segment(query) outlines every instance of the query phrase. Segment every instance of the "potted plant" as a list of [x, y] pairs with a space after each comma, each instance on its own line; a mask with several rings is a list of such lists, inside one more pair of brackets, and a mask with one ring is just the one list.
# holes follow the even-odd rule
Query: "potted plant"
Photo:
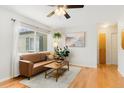
[[57, 47], [59, 44], [60, 39], [62, 36], [60, 32], [55, 32], [53, 35], [54, 43], [54, 47]]
[[56, 39], [60, 39], [62, 35], [61, 34], [60, 32], [56, 32], [53, 34], [53, 38]]
[[55, 47], [55, 52], [58, 57], [59, 60], [64, 60], [65, 58], [69, 56], [70, 52], [68, 48], [68, 46], [65, 46], [63, 49], [58, 47], [56, 49]]

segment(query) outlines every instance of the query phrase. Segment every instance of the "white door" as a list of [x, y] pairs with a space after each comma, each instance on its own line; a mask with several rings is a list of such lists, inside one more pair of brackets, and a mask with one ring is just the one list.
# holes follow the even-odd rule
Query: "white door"
[[111, 36], [111, 64], [117, 64], [117, 33], [112, 33]]

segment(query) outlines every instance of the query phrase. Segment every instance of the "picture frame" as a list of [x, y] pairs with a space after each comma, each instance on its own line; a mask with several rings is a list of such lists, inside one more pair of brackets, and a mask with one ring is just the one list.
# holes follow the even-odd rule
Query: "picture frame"
[[85, 47], [86, 45], [85, 46], [86, 40], [86, 32], [75, 32], [71, 33], [66, 33], [65, 38], [65, 44], [70, 47]]

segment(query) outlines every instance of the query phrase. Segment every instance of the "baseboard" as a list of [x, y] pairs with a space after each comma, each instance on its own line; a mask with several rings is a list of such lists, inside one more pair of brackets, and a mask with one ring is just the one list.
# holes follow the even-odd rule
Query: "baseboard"
[[15, 75], [13, 78], [12, 76], [1, 79], [0, 78], [0, 82], [3, 82], [10, 79], [15, 78], [21, 75]]
[[118, 71], [122, 76], [123, 77], [124, 77], [124, 73], [122, 72], [121, 71], [118, 67]]
[[3, 79], [0, 79], [0, 83], [1, 82], [11, 79], [11, 77], [7, 77]]
[[84, 65], [74, 64], [71, 63], [70, 65], [74, 66], [81, 67], [93, 68], [97, 68], [97, 64], [96, 66], [88, 66]]

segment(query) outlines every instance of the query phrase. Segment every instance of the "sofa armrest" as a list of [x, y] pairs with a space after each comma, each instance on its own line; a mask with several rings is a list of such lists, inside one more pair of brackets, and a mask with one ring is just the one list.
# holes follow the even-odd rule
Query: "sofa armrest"
[[30, 77], [32, 74], [33, 66], [33, 62], [25, 60], [20, 60], [19, 63], [19, 68], [20, 74], [26, 76], [26, 77]]
[[33, 62], [26, 60], [18, 60], [21, 62], [32, 64], [31, 63], [33, 64]]

